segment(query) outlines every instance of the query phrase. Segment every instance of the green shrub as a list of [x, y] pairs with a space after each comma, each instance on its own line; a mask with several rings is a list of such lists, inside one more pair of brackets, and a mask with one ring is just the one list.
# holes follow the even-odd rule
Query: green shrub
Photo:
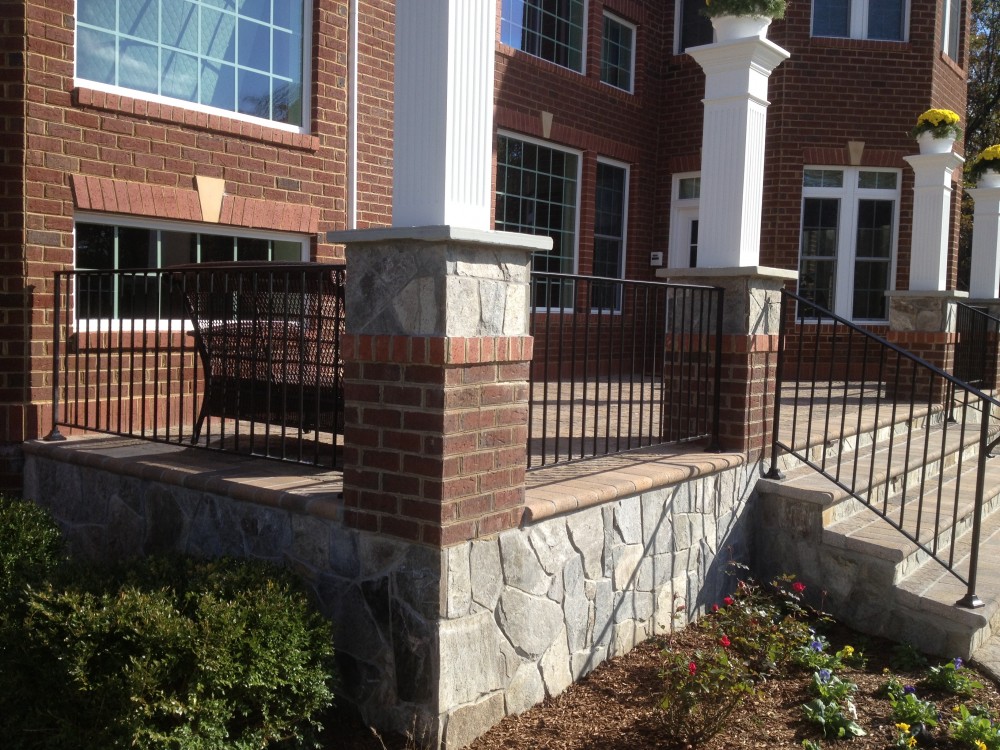
[[43, 580], [55, 570], [63, 559], [63, 542], [61, 532], [49, 513], [33, 503], [10, 498], [0, 495], [0, 604], [5, 612], [26, 586], [35, 584]]
[[330, 625], [309, 604], [307, 596], [287, 571], [257, 563], [227, 559], [209, 562], [151, 559], [106, 575], [80, 576], [66, 586], [45, 585], [30, 593], [19, 642], [7, 645], [6, 663], [0, 664], [0, 733], [9, 749], [43, 749], [111, 750], [129, 748], [165, 750], [240, 750], [305, 747], [314, 742], [320, 728], [313, 718], [332, 703], [332, 639]]

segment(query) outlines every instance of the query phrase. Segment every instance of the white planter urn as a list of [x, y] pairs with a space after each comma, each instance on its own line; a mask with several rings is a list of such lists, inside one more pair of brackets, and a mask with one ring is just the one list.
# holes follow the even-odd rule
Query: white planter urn
[[956, 139], [955, 135], [950, 135], [946, 137], [936, 137], [932, 132], [928, 131], [922, 133], [916, 137], [920, 153], [923, 154], [941, 154], [951, 152]]
[[988, 169], [977, 179], [977, 187], [986, 188], [1000, 188], [1000, 172], [993, 169]]
[[767, 30], [772, 20], [769, 16], [743, 16], [719, 15], [711, 18], [711, 22], [715, 32], [717, 42], [724, 42], [753, 37], [765, 39]]

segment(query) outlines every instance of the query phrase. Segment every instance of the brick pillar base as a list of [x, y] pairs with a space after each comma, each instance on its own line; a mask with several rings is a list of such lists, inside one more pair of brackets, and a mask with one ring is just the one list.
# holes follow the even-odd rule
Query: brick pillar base
[[[902, 291], [888, 293], [890, 330], [886, 334], [886, 339], [949, 374], [953, 372], [956, 341], [955, 324], [956, 313], [955, 302], [967, 295], [958, 292]], [[934, 376], [928, 370], [916, 367], [909, 361], [901, 361], [898, 370], [886, 373], [888, 396], [901, 400], [925, 401], [932, 404], [944, 404], [949, 394], [948, 383], [942, 378]]]
[[344, 483], [345, 525], [436, 546], [447, 546], [519, 526], [523, 509], [526, 462], [528, 378], [532, 346], [530, 337], [423, 337], [351, 335], [344, 340], [346, 418]]

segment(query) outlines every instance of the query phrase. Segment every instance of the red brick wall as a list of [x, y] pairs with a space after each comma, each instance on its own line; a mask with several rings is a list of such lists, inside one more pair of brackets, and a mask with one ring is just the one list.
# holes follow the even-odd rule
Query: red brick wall
[[[73, 213], [79, 209], [184, 220], [200, 219], [192, 201], [195, 175], [224, 179], [226, 192], [222, 224], [313, 233], [311, 255], [318, 260], [339, 256], [341, 250], [322, 241], [322, 232], [346, 227], [347, 0], [313, 2], [310, 132], [297, 134], [223, 115], [216, 116], [74, 86], [74, 0], [32, 0], [25, 4], [26, 20], [6, 19], [0, 27], [6, 54], [0, 64], [0, 83], [5, 89], [3, 170], [19, 174], [19, 132], [26, 131], [24, 211], [19, 206], [20, 179], [5, 177], [3, 280], [0, 325], [6, 326], [0, 358], [0, 419], [6, 440], [14, 442], [46, 432], [48, 425], [37, 426], [39, 408], [50, 400], [52, 273], [73, 266]], [[362, 225], [384, 225], [390, 222], [391, 168], [391, 72], [393, 3], [389, 0], [362, 1], [359, 54], [359, 220]], [[20, 68], [16, 50], [24, 46], [25, 119], [18, 110]], [[78, 189], [89, 184], [109, 188], [99, 197]], [[142, 196], [160, 195], [150, 211], [143, 207]], [[18, 416], [24, 403], [28, 408], [23, 420]], [[32, 341], [27, 362], [21, 357]], [[22, 286], [31, 290], [25, 301]]]

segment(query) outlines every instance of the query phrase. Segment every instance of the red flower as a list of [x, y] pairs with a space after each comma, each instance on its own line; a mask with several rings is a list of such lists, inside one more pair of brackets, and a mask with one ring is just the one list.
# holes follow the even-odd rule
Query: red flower
[[689, 662], [688, 666], [688, 670], [690, 675], [694, 675], [696, 673], [697, 669], [696, 663], [692, 661], [693, 662]]
[[727, 648], [732, 644], [730, 640], [727, 635], [723, 635], [719, 640], [720, 645]]
[[803, 583], [797, 581], [792, 584], [792, 590], [796, 593], [800, 594], [804, 591], [806, 587]]
[[715, 613], [719, 611], [719, 607], [718, 604], [713, 604], [712, 607], [712, 612]]
[[734, 604], [734, 600], [731, 596], [726, 596], [723, 600], [723, 601], [726, 606], [730, 606]]

